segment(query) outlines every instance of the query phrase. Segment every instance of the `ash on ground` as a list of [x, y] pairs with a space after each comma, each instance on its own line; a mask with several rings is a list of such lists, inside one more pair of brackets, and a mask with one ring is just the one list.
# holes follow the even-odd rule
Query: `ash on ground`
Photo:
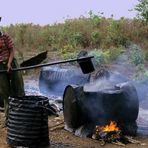
[[39, 82], [37, 78], [34, 78], [30, 79], [32, 78], [28, 78], [24, 80], [25, 92], [26, 95], [29, 96], [33, 95], [34, 96], [43, 96], [48, 98], [49, 100], [50, 105], [55, 107], [56, 109], [59, 113], [60, 114], [62, 110], [62, 97], [60, 96], [48, 96], [44, 94], [41, 93], [39, 89], [39, 84], [38, 84]]

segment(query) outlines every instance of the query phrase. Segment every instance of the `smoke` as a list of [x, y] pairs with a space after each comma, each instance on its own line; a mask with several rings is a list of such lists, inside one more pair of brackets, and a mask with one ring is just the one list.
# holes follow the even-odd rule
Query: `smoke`
[[[128, 50], [127, 50], [121, 55], [106, 68], [106, 70], [99, 70], [94, 77], [93, 82], [89, 83], [84, 86], [84, 90], [89, 92], [89, 91], [93, 92], [100, 91], [107, 89], [109, 90], [115, 89], [115, 88], [118, 84], [126, 82], [130, 82], [135, 88], [136, 89], [139, 101], [139, 112], [137, 120], [138, 128], [138, 133], [143, 135], [148, 135], [148, 78], [143, 76], [145, 75], [140, 71], [138, 69], [132, 62], [132, 61], [129, 56], [130, 55]], [[139, 79], [135, 78], [139, 73], [140, 75]], [[147, 69], [147, 67], [145, 67], [143, 68]]]
[[[104, 90], [108, 90], [113, 91], [111, 90], [117, 89], [117, 85], [121, 83], [128, 82], [130, 82], [136, 89], [138, 95], [139, 101], [139, 113], [137, 121], [139, 133], [145, 131], [147, 131], [144, 133], [148, 135], [148, 84], [148, 78], [143, 78], [139, 80], [135, 80], [134, 77], [137, 73], [137, 67], [132, 64], [130, 60], [128, 55], [129, 53], [130, 52], [126, 51], [117, 59], [107, 67], [105, 71], [96, 71], [95, 77], [91, 75], [92, 79], [92, 81], [88, 83], [87, 79], [88, 81], [89, 76], [87, 75], [84, 80], [83, 83], [79, 82], [79, 85], [84, 85], [84, 91], [87, 92], [96, 92]], [[44, 73], [44, 78], [47, 77], [48, 79], [51, 78], [55, 80], [59, 78], [62, 80], [63, 81], [53, 83], [47, 84], [47, 80], [41, 82], [43, 82], [42, 84], [38, 82], [34, 85], [30, 80], [29, 88], [27, 84], [26, 87], [27, 90], [31, 90], [35, 93], [41, 94], [47, 96], [47, 93], [43, 93], [44, 92], [48, 92], [50, 95], [50, 90], [55, 92], [62, 88], [62, 93], [65, 88], [65, 86], [72, 83], [67, 81], [69, 78], [75, 81], [74, 77], [69, 77], [72, 75], [70, 74], [76, 75], [75, 71], [71, 72], [67, 71], [60, 72], [60, 67], [59, 70], [55, 69], [53, 70], [58, 71], [53, 74], [51, 73]], [[52, 99], [58, 100], [57, 99], [57, 98], [56, 98], [53, 93]], [[81, 75], [82, 76], [77, 78], [77, 79], [81, 79], [85, 78]], [[48, 88], [55, 86], [55, 90]], [[40, 85], [42, 85], [41, 88], [37, 88]], [[44, 90], [45, 91], [42, 91], [42, 94], [40, 89]], [[66, 80], [66, 85], [65, 82], [61, 82]], [[62, 99], [62, 95], [60, 99], [61, 101]], [[91, 106], [93, 107], [92, 103]], [[43, 78], [38, 78], [41, 79]]]
[[72, 66], [60, 67], [56, 66], [58, 67], [49, 67], [45, 69], [42, 69], [41, 74], [40, 72], [39, 83], [39, 87], [41, 92], [44, 93], [49, 96], [53, 95], [56, 96], [61, 96], [62, 98], [65, 89], [67, 85], [82, 85], [88, 82], [89, 80], [89, 75], [87, 74], [84, 75], [80, 69], [75, 66], [76, 67]]
[[97, 80], [92, 83], [88, 83], [84, 85], [84, 91], [87, 92], [96, 92], [101, 91], [105, 89], [112, 89], [113, 87], [113, 85], [106, 79], [100, 79], [102, 80]]
[[[123, 54], [118, 57], [118, 58], [111, 64], [116, 66], [110, 66], [109, 69], [110, 71], [114, 71], [113, 72], [110, 76], [109, 80], [115, 84], [121, 81], [130, 81], [130, 83], [132, 83], [136, 89], [138, 95], [139, 103], [139, 113], [137, 121], [138, 127], [138, 133], [146, 135], [148, 135], [148, 77], [144, 77], [143, 71], [139, 71], [138, 66], [136, 66], [132, 63], [132, 59], [130, 59], [130, 54], [132, 53], [128, 52], [131, 50], [126, 50]], [[136, 76], [136, 80], [135, 81], [135, 76], [139, 75], [140, 73], [140, 76], [138, 80]], [[146, 70], [148, 69], [147, 67], [143, 65], [143, 66]]]

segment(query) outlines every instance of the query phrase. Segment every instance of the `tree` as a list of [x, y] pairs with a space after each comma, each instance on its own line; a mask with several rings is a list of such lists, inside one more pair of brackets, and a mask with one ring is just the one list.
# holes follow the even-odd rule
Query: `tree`
[[148, 0], [137, 0], [140, 2], [135, 6], [135, 10], [138, 11], [138, 15], [137, 13], [138, 18], [139, 18], [147, 22], [148, 22]]

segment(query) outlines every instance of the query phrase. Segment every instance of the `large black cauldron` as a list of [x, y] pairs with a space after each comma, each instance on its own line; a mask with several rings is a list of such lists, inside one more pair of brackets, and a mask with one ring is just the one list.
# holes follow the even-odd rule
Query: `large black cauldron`
[[83, 85], [89, 81], [90, 74], [86, 74], [84, 75], [81, 70], [82, 69], [75, 67], [77, 66], [71, 66], [63, 67], [55, 66], [53, 67], [48, 67], [42, 68], [39, 79], [39, 88], [41, 93], [45, 94], [51, 96], [49, 95], [59, 96], [63, 96], [64, 91], [67, 85]]
[[112, 119], [112, 121], [116, 121], [118, 125], [123, 132], [125, 134], [132, 135], [136, 135], [137, 129], [136, 119], [137, 119], [139, 108], [139, 103], [136, 90], [131, 83], [121, 83], [112, 88], [108, 89], [103, 89], [99, 91], [95, 92], [83, 91], [83, 87], [73, 86], [67, 86], [64, 93], [63, 100], [64, 117], [65, 123], [65, 129], [75, 132], [76, 135], [88, 137], [92, 135], [96, 125], [107, 125]]

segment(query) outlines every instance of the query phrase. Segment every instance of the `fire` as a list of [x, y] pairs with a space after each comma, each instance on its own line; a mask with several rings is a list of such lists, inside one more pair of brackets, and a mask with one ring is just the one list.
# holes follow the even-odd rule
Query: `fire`
[[116, 132], [121, 130], [117, 127], [117, 123], [115, 121], [111, 121], [109, 125], [103, 126], [101, 126], [97, 125], [96, 128], [96, 132], [102, 131], [105, 132], [111, 132], [115, 131]]

